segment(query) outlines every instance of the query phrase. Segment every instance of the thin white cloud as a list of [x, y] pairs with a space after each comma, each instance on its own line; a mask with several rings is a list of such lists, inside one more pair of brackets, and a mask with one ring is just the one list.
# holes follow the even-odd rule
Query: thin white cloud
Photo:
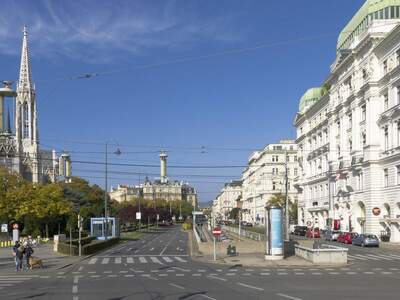
[[41, 1], [13, 1], [2, 3], [2, 13], [0, 17], [0, 54], [17, 54], [21, 41], [20, 30], [24, 24], [29, 25], [30, 39], [35, 48], [34, 55], [56, 56], [64, 56], [88, 62], [100, 61], [105, 62], [119, 56], [120, 51], [139, 55], [152, 48], [170, 48], [181, 47], [191, 43], [206, 40], [225, 42], [237, 41], [239, 37], [236, 31], [231, 28], [231, 20], [225, 17], [208, 19], [197, 15], [195, 10], [182, 11], [182, 1], [179, 5], [174, 1], [167, 1], [160, 5], [151, 5], [162, 2], [145, 1], [141, 2], [123, 1], [56, 1], [45, 0]]

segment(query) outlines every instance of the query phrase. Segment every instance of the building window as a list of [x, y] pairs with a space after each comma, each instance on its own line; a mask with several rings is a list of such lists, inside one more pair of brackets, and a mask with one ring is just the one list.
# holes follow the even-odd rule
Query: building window
[[352, 127], [352, 114], [349, 114], [348, 117], [348, 128], [351, 129]]
[[400, 49], [396, 51], [396, 61], [397, 65], [400, 65]]
[[384, 149], [387, 150], [389, 149], [389, 135], [388, 128], [387, 125], [384, 129]]
[[276, 182], [273, 181], [272, 184], [272, 190], [276, 190]]
[[366, 132], [362, 133], [362, 143], [363, 147], [366, 146], [367, 143], [366, 138], [366, 133], [364, 133]]
[[384, 187], [388, 187], [389, 185], [388, 178], [389, 180], [388, 175], [388, 169], [386, 169], [388, 168], [384, 169]]
[[366, 105], [364, 105], [360, 108], [362, 109], [361, 120], [364, 121], [366, 120]]
[[291, 189], [290, 182], [291, 181], [287, 181], [287, 189], [290, 190]]
[[396, 166], [396, 184], [399, 185], [400, 185], [400, 165]]
[[397, 146], [400, 146], [400, 121], [397, 121]]
[[340, 158], [341, 154], [341, 150], [339, 145], [338, 144], [337, 149], [338, 158]]
[[384, 62], [383, 60], [383, 74], [386, 75], [388, 70], [388, 66], [387, 61], [386, 59]]
[[389, 101], [388, 94], [385, 94], [384, 97], [384, 110], [386, 111], [388, 109], [389, 105]]
[[297, 162], [298, 160], [297, 155], [294, 156], [294, 161]]
[[294, 176], [297, 176], [298, 174], [298, 169], [296, 168], [294, 168]]
[[352, 141], [350, 138], [349, 143], [349, 149], [351, 153], [353, 147], [352, 146]]
[[358, 173], [357, 178], [357, 189], [359, 190], [363, 190], [363, 173], [359, 172], [361, 173]]

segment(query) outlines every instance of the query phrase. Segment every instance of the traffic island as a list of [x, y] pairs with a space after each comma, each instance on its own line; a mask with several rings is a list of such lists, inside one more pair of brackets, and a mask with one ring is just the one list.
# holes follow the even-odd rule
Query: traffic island
[[312, 248], [304, 246], [299, 245], [295, 245], [295, 255], [315, 264], [341, 265], [346, 265], [348, 261], [347, 260], [347, 255], [348, 249], [325, 244], [315, 244]]

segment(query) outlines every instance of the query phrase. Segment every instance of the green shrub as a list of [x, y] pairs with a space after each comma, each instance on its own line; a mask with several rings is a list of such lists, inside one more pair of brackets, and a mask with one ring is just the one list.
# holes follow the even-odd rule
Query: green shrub
[[115, 237], [117, 238], [111, 238], [107, 240], [95, 240], [93, 241], [89, 244], [84, 245], [82, 248], [82, 253], [83, 255], [87, 255], [95, 253], [99, 251], [107, 248], [119, 242], [119, 238]]

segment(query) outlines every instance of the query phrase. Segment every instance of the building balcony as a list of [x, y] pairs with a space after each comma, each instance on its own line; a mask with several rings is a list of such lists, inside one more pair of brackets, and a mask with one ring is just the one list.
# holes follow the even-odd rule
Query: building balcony
[[323, 145], [310, 152], [307, 157], [307, 160], [310, 160], [324, 153], [329, 151], [329, 143], [327, 143]]

